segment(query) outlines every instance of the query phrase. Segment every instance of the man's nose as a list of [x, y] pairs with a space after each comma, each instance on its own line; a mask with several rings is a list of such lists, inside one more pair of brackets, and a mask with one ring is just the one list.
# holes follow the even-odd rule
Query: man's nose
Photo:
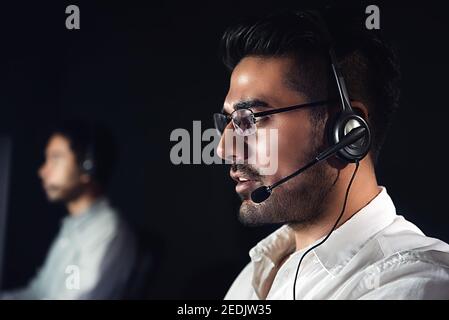
[[217, 153], [220, 158], [226, 161], [233, 163], [243, 163], [247, 157], [245, 152], [246, 148], [246, 144], [245, 137], [237, 135], [233, 127], [232, 123], [229, 123], [221, 136], [217, 149]]

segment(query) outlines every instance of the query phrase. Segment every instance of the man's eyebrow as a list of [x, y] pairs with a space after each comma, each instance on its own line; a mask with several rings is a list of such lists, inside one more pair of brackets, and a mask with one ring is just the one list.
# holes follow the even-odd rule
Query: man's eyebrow
[[[249, 100], [241, 101], [233, 105], [234, 110], [237, 110], [247, 108], [253, 108], [260, 107], [267, 108], [271, 108], [271, 106], [266, 102], [262, 100], [256, 99], [253, 99]], [[224, 107], [222, 110], [223, 114], [225, 112]]]

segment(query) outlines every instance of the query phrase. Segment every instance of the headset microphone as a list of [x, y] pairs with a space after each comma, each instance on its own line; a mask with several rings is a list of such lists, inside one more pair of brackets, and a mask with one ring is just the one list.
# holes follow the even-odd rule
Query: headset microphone
[[260, 203], [268, 199], [271, 194], [273, 189], [286, 182], [308, 169], [318, 163], [326, 159], [335, 154], [342, 149], [347, 147], [354, 143], [365, 136], [367, 130], [364, 126], [360, 126], [353, 129], [347, 134], [338, 142], [319, 154], [319, 155], [310, 162], [301, 168], [289, 175], [285, 177], [273, 184], [269, 186], [262, 186], [258, 188], [251, 193], [251, 198], [254, 203]]

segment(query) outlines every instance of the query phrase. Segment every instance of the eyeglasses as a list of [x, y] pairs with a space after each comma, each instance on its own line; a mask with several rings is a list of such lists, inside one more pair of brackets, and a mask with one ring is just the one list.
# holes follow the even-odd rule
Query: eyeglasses
[[285, 112], [307, 107], [312, 107], [326, 104], [330, 102], [329, 100], [325, 100], [309, 103], [296, 105], [267, 111], [259, 112], [254, 112], [248, 108], [241, 108], [234, 110], [231, 114], [221, 113], [214, 113], [214, 121], [215, 127], [220, 135], [222, 135], [225, 129], [231, 121], [236, 132], [240, 136], [247, 136], [255, 134], [257, 130], [257, 118], [263, 117], [271, 115]]

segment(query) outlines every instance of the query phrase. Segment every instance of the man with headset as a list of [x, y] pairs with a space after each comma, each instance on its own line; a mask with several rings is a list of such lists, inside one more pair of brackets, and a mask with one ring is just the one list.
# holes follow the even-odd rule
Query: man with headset
[[[236, 190], [242, 201], [238, 218], [246, 225], [283, 224], [280, 228], [257, 244], [249, 253], [251, 261], [238, 276], [227, 293], [225, 299], [449, 299], [449, 245], [439, 240], [427, 237], [414, 225], [396, 213], [395, 207], [385, 187], [378, 186], [375, 173], [375, 165], [393, 113], [398, 104], [399, 91], [398, 87], [399, 71], [396, 57], [378, 34], [364, 29], [364, 22], [344, 13], [303, 11], [276, 14], [229, 28], [222, 38], [223, 61], [232, 72], [222, 114], [214, 114], [215, 126], [222, 135], [217, 151], [222, 158], [232, 162], [230, 174], [237, 184]], [[278, 171], [272, 175], [262, 175], [260, 164], [247, 162], [249, 154], [264, 154], [268, 151], [265, 139], [250, 140], [247, 136], [275, 128], [278, 134]], [[229, 139], [242, 139], [245, 147], [241, 150], [227, 143]]]
[[69, 214], [63, 219], [61, 229], [52, 244], [43, 266], [26, 288], [3, 293], [1, 297], [5, 299], [110, 299], [120, 298], [126, 286], [135, 257], [135, 241], [134, 236], [112, 207], [105, 196], [105, 189], [113, 168], [115, 154], [113, 137], [106, 129], [93, 124], [81, 121], [67, 121], [54, 130], [48, 142], [45, 153], [45, 161], [38, 171], [49, 202], [64, 202]]

